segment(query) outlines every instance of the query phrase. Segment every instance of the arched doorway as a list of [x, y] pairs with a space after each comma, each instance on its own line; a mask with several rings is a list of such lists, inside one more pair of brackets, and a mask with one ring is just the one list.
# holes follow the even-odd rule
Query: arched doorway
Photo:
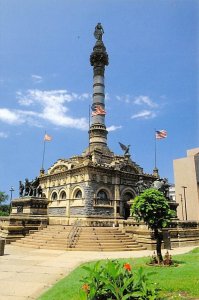
[[129, 218], [130, 214], [130, 205], [129, 201], [135, 197], [134, 193], [130, 191], [126, 191], [122, 196], [120, 215], [126, 220]]

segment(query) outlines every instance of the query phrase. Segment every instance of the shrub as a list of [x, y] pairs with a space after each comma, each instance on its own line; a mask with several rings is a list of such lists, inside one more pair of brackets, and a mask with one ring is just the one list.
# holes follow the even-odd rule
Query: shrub
[[137, 299], [154, 300], [159, 299], [157, 295], [157, 290], [154, 285], [149, 283], [148, 278], [149, 272], [147, 275], [141, 267], [137, 272], [132, 272], [132, 266], [128, 263], [122, 264], [117, 261], [108, 260], [105, 265], [98, 262], [92, 267], [83, 267], [89, 274], [83, 279], [82, 292], [81, 290], [82, 299], [91, 300], [130, 300]]

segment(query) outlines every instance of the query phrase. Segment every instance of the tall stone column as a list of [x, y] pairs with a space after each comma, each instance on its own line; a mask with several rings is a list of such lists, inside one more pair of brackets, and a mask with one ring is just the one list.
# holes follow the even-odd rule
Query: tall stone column
[[102, 36], [104, 32], [102, 27], [99, 22], [95, 28], [94, 36], [97, 40], [90, 57], [90, 62], [93, 67], [93, 92], [92, 115], [92, 120], [91, 125], [89, 131], [89, 142], [91, 150], [96, 148], [94, 147], [106, 148], [107, 144], [107, 132], [105, 124], [105, 95], [104, 74], [105, 68], [108, 64], [108, 55], [106, 49], [102, 40]]

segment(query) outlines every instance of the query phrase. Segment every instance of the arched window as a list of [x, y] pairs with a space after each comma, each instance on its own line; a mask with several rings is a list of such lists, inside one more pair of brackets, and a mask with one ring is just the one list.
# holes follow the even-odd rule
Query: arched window
[[126, 192], [123, 197], [123, 201], [126, 202], [127, 202], [134, 198], [134, 197], [131, 192]]
[[110, 203], [110, 202], [107, 192], [103, 190], [101, 190], [97, 193], [97, 197], [96, 201], [97, 205], [109, 205]]
[[104, 190], [100, 190], [97, 194], [97, 199], [103, 200], [107, 200], [108, 198], [107, 194]]
[[129, 201], [133, 199], [134, 198], [133, 193], [129, 192], [125, 192], [125, 193], [122, 198], [123, 201], [121, 203], [121, 208], [120, 215], [124, 217], [125, 220], [129, 218], [130, 214], [130, 205]]
[[58, 196], [57, 197], [57, 192], [53, 192], [51, 196], [52, 201], [53, 200], [57, 200]]
[[79, 188], [75, 193], [75, 197], [73, 197], [79, 199], [82, 198], [82, 192]]
[[62, 191], [60, 195], [60, 199], [62, 200], [66, 199], [66, 192], [64, 191]]

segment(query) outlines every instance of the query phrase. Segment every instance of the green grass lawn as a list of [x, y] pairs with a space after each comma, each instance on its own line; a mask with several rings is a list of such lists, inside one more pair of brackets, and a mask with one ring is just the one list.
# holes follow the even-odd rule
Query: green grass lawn
[[[161, 299], [187, 299], [199, 299], [199, 247], [186, 254], [173, 256], [173, 260], [179, 265], [175, 267], [155, 267], [147, 266], [146, 264], [149, 260], [149, 258], [129, 259], [123, 259], [119, 261], [131, 263], [133, 269], [138, 269], [141, 265], [148, 272], [153, 273], [150, 277], [150, 281], [157, 284], [161, 291], [160, 293]], [[49, 290], [41, 296], [38, 300], [80, 300], [79, 292], [83, 283], [79, 281], [86, 275], [86, 271], [82, 269], [82, 265], [72, 272], [66, 277], [61, 280], [57, 283]]]

